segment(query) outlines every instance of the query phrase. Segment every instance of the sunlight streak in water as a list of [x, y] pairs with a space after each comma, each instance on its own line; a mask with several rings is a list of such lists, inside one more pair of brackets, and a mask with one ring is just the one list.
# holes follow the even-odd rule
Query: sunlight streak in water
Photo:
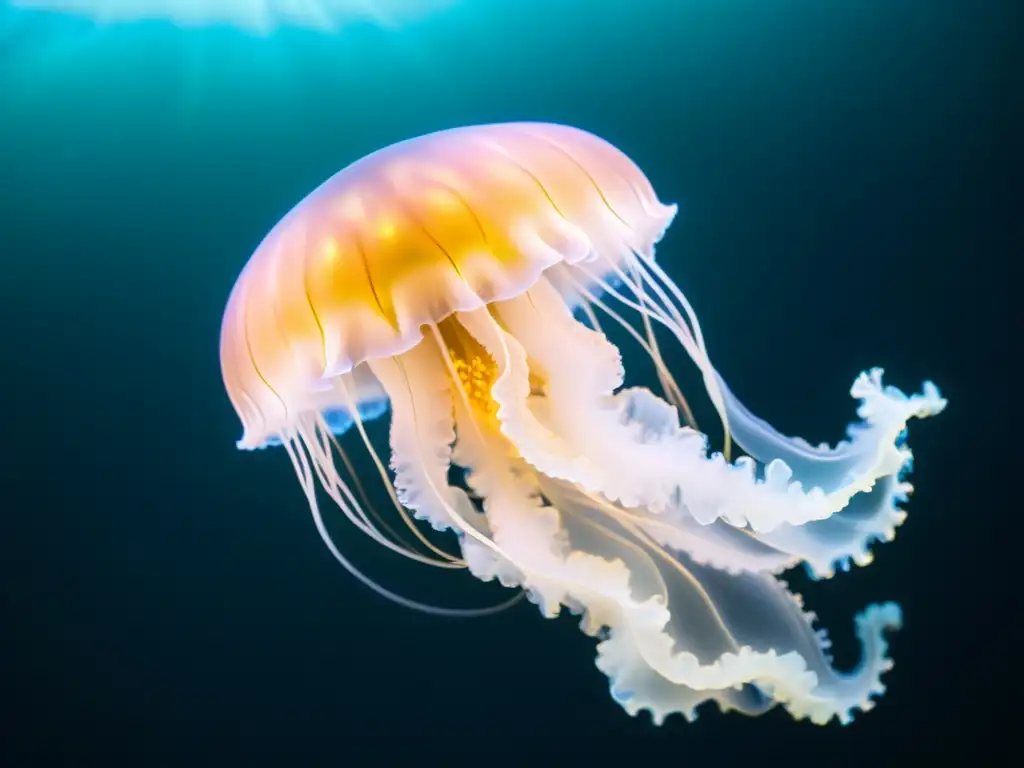
[[363, 53], [370, 49], [391, 62], [405, 62], [420, 72], [433, 66], [417, 29], [421, 23], [473, 4], [465, 0], [0, 0], [0, 47], [5, 69], [3, 86], [7, 96], [30, 102], [61, 90], [95, 90], [98, 82], [127, 87], [142, 77], [155, 81], [154, 87], [168, 89], [186, 112], [219, 88], [229, 87], [235, 97], [276, 90], [283, 93], [295, 87], [292, 68], [296, 57], [309, 56], [341, 77], [358, 72]]
[[459, 0], [10, 0], [11, 5], [20, 8], [71, 14], [110, 24], [139, 21], [167, 21], [182, 27], [209, 26], [230, 26], [257, 34], [268, 34], [284, 26], [334, 32], [348, 22], [367, 21], [387, 27], [396, 27], [432, 11], [454, 4]]

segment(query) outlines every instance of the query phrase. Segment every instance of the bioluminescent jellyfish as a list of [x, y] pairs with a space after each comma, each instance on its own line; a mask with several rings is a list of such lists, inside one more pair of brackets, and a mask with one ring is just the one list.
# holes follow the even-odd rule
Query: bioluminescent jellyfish
[[[660, 202], [645, 175], [617, 148], [582, 130], [557, 125], [524, 123], [457, 128], [392, 145], [352, 164], [313, 191], [272, 229], [243, 269], [226, 305], [219, 348], [224, 384], [243, 427], [240, 449], [280, 445], [290, 458], [324, 541], [336, 558], [368, 586], [398, 602], [441, 614], [457, 612], [413, 602], [366, 577], [344, 556], [324, 525], [318, 492], [331, 500], [363, 535], [405, 556], [442, 567], [466, 567], [476, 578], [523, 590], [548, 618], [566, 608], [582, 616], [582, 631], [599, 638], [596, 665], [610, 678], [612, 696], [630, 713], [648, 709], [657, 723], [674, 712], [692, 719], [702, 701], [754, 716], [780, 704], [796, 718], [846, 722], [883, 690], [880, 675], [890, 668], [884, 631], [900, 626], [900, 609], [892, 603], [869, 606], [855, 621], [863, 656], [853, 671], [833, 669], [826, 638], [778, 576], [801, 563], [817, 577], [831, 577], [838, 564], [868, 564], [870, 543], [893, 538], [911, 487], [904, 478], [912, 456], [905, 444], [907, 421], [941, 412], [946, 403], [930, 381], [913, 397], [883, 386], [880, 369], [860, 374], [852, 388], [860, 419], [834, 448], [786, 436], [745, 408], [713, 367], [692, 305], [654, 258], [654, 249], [677, 210]], [[712, 452], [662, 354], [666, 343], [681, 345], [698, 370], [726, 432], [721, 452]], [[341, 435], [359, 435], [394, 504], [393, 524], [363, 501], [342, 442]], [[626, 385], [621, 353], [602, 330], [616, 327], [650, 357], [658, 374], [658, 390]], [[366, 428], [368, 420], [390, 414], [390, 472]], [[455, 534], [459, 554], [447, 553], [417, 528], [414, 518]]]
[[453, 3], [458, 0], [10, 0], [11, 6], [68, 13], [86, 17], [104, 23], [156, 20], [168, 21], [181, 26], [227, 25], [253, 32], [267, 33], [282, 27], [295, 27], [323, 30], [334, 30], [348, 22], [365, 20], [394, 25]]

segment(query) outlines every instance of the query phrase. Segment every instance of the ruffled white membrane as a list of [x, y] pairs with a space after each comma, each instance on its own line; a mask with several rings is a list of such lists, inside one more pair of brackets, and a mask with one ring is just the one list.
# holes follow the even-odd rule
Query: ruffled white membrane
[[295, 27], [332, 31], [349, 21], [368, 20], [392, 26], [455, 3], [459, 0], [9, 0], [12, 6], [73, 14], [88, 17], [103, 23], [129, 22], [147, 20], [165, 20], [180, 26], [228, 25], [256, 33], [267, 33], [282, 27]]
[[[890, 667], [882, 631], [900, 626], [900, 610], [892, 604], [871, 607], [856, 619], [864, 660], [846, 675], [831, 668], [826, 641], [799, 603], [772, 574], [802, 561], [820, 575], [830, 575], [833, 561], [851, 557], [864, 564], [870, 541], [890, 538], [903, 513], [895, 507], [910, 489], [898, 479], [911, 459], [902, 441], [908, 419], [939, 413], [945, 404], [932, 384], [913, 398], [881, 385], [880, 370], [861, 375], [852, 389], [862, 421], [849, 429], [849, 441], [831, 449], [785, 438], [744, 409], [721, 381], [721, 390], [736, 441], [753, 455], [729, 465], [721, 455], [708, 456], [703, 436], [679, 425], [677, 412], [646, 389], [628, 389], [613, 395], [621, 376], [617, 356], [606, 340], [568, 319], [542, 282], [523, 297], [495, 307], [496, 322], [482, 311], [458, 318], [495, 359], [502, 374], [492, 389], [503, 434], [536, 471], [536, 489], [499, 478], [493, 457], [497, 449], [463, 450], [461, 460], [473, 470], [469, 480], [487, 500], [484, 505], [501, 556], [473, 569], [483, 578], [492, 572], [508, 584], [521, 569], [522, 583], [549, 616], [562, 604], [584, 613], [584, 631], [608, 630], [599, 648], [598, 666], [611, 678], [613, 695], [632, 713], [648, 708], [657, 722], [675, 711], [693, 719], [697, 704], [712, 698], [722, 706], [756, 714], [775, 702], [814, 722], [849, 721], [855, 708], [869, 710], [871, 697], [884, 691], [879, 676]], [[526, 361], [548, 381], [543, 392], [530, 391]], [[766, 467], [763, 478], [756, 472], [755, 460]], [[538, 497], [550, 504], [538, 510]]]
[[[680, 290], [661, 270], [644, 242], [665, 229], [668, 209], [647, 209], [637, 195], [636, 228], [605, 212], [597, 240], [577, 227], [573, 259], [558, 259], [557, 230], [518, 233], [517, 245], [545, 270], [526, 285], [507, 285], [501, 295], [448, 303], [448, 316], [419, 326], [414, 341], [362, 362], [341, 377], [326, 376], [311, 413], [300, 414], [280, 435], [307, 494], [317, 526], [336, 558], [382, 595], [411, 605], [356, 571], [334, 545], [319, 514], [317, 481], [360, 532], [408, 557], [444, 567], [466, 566], [477, 578], [523, 589], [546, 617], [567, 608], [582, 615], [582, 630], [599, 638], [596, 664], [610, 678], [612, 695], [630, 714], [648, 709], [657, 723], [676, 712], [691, 720], [703, 701], [754, 715], [780, 704], [798, 719], [847, 722], [884, 690], [880, 676], [892, 666], [883, 634], [902, 622], [896, 604], [871, 605], [855, 619], [863, 658], [846, 673], [832, 668], [827, 638], [776, 575], [802, 563], [815, 577], [831, 577], [837, 565], [868, 564], [872, 543], [894, 538], [911, 486], [903, 480], [913, 458], [905, 443], [908, 421], [942, 412], [946, 403], [931, 382], [912, 397], [883, 384], [880, 368], [859, 375], [851, 389], [859, 419], [834, 448], [785, 436], [744, 407], [712, 365], [695, 314]], [[434, 528], [457, 533], [462, 557], [448, 556], [422, 539], [402, 547], [370, 515], [336, 471], [330, 435], [347, 429], [360, 434], [401, 515], [407, 509]], [[711, 453], [662, 357], [655, 327], [671, 335], [697, 366], [727, 433], [722, 453]], [[599, 328], [608, 320], [622, 326], [654, 361], [664, 396], [642, 388], [626, 388], [619, 351]], [[381, 414], [383, 402], [390, 402], [390, 476], [362, 423]], [[451, 481], [453, 464], [465, 470], [464, 483]], [[732, 441], [746, 453], [733, 461]], [[480, 293], [467, 279], [459, 290]], [[413, 603], [436, 614], [453, 612]]]
[[[855, 709], [868, 710], [884, 688], [880, 676], [892, 666], [883, 632], [899, 627], [902, 613], [896, 604], [872, 605], [855, 619], [863, 657], [855, 669], [843, 673], [832, 668], [827, 638], [775, 574], [803, 562], [816, 576], [831, 576], [836, 562], [868, 563], [871, 542], [890, 539], [905, 515], [898, 507], [911, 489], [902, 479], [912, 459], [905, 441], [908, 420], [937, 414], [946, 405], [932, 383], [912, 397], [882, 385], [880, 369], [860, 375], [851, 390], [861, 420], [849, 427], [847, 440], [831, 448], [784, 436], [746, 409], [711, 368], [732, 437], [749, 454], [732, 462], [708, 451], [705, 436], [680, 424], [677, 410], [645, 388], [621, 388], [623, 374], [617, 351], [605, 337], [575, 320], [553, 286], [542, 278], [523, 296], [453, 316], [408, 353], [368, 364], [391, 406], [391, 462], [398, 499], [422, 520], [458, 532], [464, 563], [477, 578], [523, 589], [548, 617], [567, 607], [582, 615], [582, 630], [599, 638], [597, 665], [610, 678], [613, 697], [631, 714], [648, 709], [657, 723], [675, 712], [693, 720], [701, 702], [715, 700], [722, 709], [758, 714], [777, 704], [816, 723], [849, 722]], [[448, 357], [465, 363], [467, 354], [479, 363], [480, 378], [467, 386]], [[466, 469], [465, 490], [448, 484], [451, 462]], [[289, 451], [309, 443], [300, 433]], [[453, 333], [462, 340], [455, 349], [447, 344]]]

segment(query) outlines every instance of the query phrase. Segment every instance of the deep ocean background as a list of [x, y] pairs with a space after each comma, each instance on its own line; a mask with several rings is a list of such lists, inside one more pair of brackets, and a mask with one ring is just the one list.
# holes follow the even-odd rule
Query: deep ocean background
[[[1009, 291], [1021, 282], [1020, 68], [1015, 56], [1023, 16], [1018, 3], [990, 0], [467, 0], [397, 32], [361, 25], [332, 37], [294, 30], [259, 39], [228, 30], [180, 30], [157, 24], [96, 29], [87, 22], [0, 8], [0, 398], [5, 416], [0, 529], [0, 765], [413, 765], [443, 759], [450, 765], [733, 765], [752, 757], [826, 760], [832, 766], [960, 753], [978, 760], [1006, 735], [1000, 702], [1016, 685], [1004, 649], [1011, 645], [1013, 563], [999, 552], [1019, 528], [1009, 386], [1018, 357]], [[516, 119], [568, 122], [604, 136], [632, 156], [681, 214], [657, 253], [699, 312], [716, 364], [748, 404], [788, 433], [832, 442], [855, 414], [847, 391], [858, 371], [876, 365], [908, 392], [933, 378], [951, 402], [942, 417], [910, 425], [917, 491], [895, 542], [877, 547], [874, 565], [807, 588], [804, 595], [832, 632], [840, 662], [852, 659], [852, 614], [869, 601], [899, 600], [907, 622], [891, 644], [896, 663], [878, 707], [847, 728], [794, 723], [780, 710], [755, 720], [705, 710], [696, 725], [628, 717], [611, 699], [589, 640], [569, 617], [547, 622], [527, 603], [491, 619], [439, 620], [387, 604], [346, 576], [321, 544], [283, 452], [237, 453], [239, 427], [219, 380], [217, 338], [224, 301], [246, 258], [277, 218], [333, 171], [392, 141], [459, 124]], [[463, 574], [424, 572], [339, 529], [348, 554], [381, 581], [421, 599], [452, 605], [496, 603], [504, 594]]]

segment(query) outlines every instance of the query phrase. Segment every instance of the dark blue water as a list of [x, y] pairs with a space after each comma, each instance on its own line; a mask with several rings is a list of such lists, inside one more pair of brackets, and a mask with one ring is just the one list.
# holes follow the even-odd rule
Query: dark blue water
[[[102, 29], [61, 18], [19, 16], [0, 2], [0, 384], [6, 426], [0, 535], [2, 765], [109, 764], [119, 755], [135, 765], [267, 764], [411, 765], [444, 757], [458, 765], [516, 761], [730, 765], [750, 756], [827, 759], [833, 765], [984, 748], [1001, 729], [991, 703], [1009, 683], [1005, 629], [1014, 611], [996, 595], [1013, 577], [993, 538], [1019, 513], [1002, 470], [1010, 445], [1009, 378], [1015, 362], [1009, 290], [1020, 277], [1019, 70], [1012, 55], [1021, 13], [1012, 2], [926, 0], [626, 0], [468, 1], [398, 32], [359, 26], [334, 37], [290, 30], [262, 40], [225, 30], [177, 30], [159, 24]], [[850, 616], [867, 601], [892, 598], [903, 604], [907, 625], [892, 643], [897, 666], [876, 709], [846, 729], [795, 723], [779, 711], [754, 721], [707, 711], [695, 725], [630, 718], [614, 703], [574, 620], [545, 621], [527, 604], [492, 619], [458, 622], [422, 616], [384, 603], [343, 574], [318, 540], [289, 464], [281, 452], [236, 453], [239, 425], [222, 390], [216, 350], [221, 311], [237, 272], [274, 221], [334, 170], [390, 142], [458, 124], [517, 119], [566, 122], [601, 134], [630, 154], [681, 212], [658, 256], [694, 302], [719, 367], [749, 404], [791, 434], [834, 441], [853, 414], [846, 391], [859, 370], [881, 364], [891, 382], [910, 390], [932, 377], [952, 403], [940, 419], [914, 426], [916, 493], [896, 542], [878, 548], [874, 565], [807, 589], [808, 602], [831, 628], [840, 661], [853, 658]], [[354, 538], [349, 555], [387, 585], [442, 604], [483, 605], [505, 595], [462, 574], [426, 573]]]

